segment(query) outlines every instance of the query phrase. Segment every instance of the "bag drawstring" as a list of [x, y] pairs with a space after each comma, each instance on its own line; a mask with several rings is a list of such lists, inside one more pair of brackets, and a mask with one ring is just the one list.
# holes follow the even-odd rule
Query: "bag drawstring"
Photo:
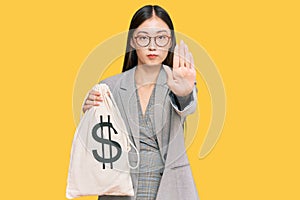
[[[117, 105], [109, 88], [106, 84], [101, 83], [99, 86], [104, 86], [105, 89], [101, 91], [102, 93], [103, 94], [108, 96], [112, 103], [114, 107], [117, 111], [116, 114], [123, 126], [126, 127], [124, 123], [123, 119], [120, 114], [120, 110], [119, 112]], [[133, 147], [137, 154], [137, 162], [136, 166], [131, 166], [129, 160], [129, 155], [127, 161], [129, 166], [131, 169], [135, 169], [139, 166], [140, 158], [139, 153], [137, 149], [130, 139], [128, 135], [129, 134], [124, 133], [127, 139], [127, 150], [129, 150], [131, 144], [132, 148]], [[105, 102], [105, 103], [109, 106], [109, 102]], [[107, 99], [103, 98], [104, 100], [105, 101]], [[109, 95], [107, 93], [108, 91]]]

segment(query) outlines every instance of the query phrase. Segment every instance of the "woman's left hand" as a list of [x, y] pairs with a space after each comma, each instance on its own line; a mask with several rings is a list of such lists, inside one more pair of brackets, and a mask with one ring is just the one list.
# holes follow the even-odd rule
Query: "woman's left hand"
[[164, 68], [168, 75], [168, 85], [170, 89], [175, 95], [180, 96], [185, 96], [189, 95], [192, 91], [194, 87], [194, 84], [196, 76], [196, 72], [194, 66], [194, 62], [192, 54], [189, 51], [187, 45], [182, 41], [181, 40], [180, 45], [176, 45], [174, 51], [173, 66], [173, 70], [171, 70], [168, 66], [164, 66]]

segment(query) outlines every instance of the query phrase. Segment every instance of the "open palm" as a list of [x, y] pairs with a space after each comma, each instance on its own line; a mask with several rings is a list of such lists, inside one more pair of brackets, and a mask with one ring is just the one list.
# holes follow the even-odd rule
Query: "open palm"
[[175, 95], [180, 96], [185, 96], [191, 93], [194, 87], [194, 84], [196, 76], [196, 72], [194, 66], [194, 62], [192, 54], [189, 51], [187, 45], [182, 41], [181, 40], [180, 45], [176, 45], [174, 52], [173, 65], [173, 70], [172, 70], [168, 67], [164, 66], [166, 73], [167, 71], [168, 77], [168, 85], [170, 89]]

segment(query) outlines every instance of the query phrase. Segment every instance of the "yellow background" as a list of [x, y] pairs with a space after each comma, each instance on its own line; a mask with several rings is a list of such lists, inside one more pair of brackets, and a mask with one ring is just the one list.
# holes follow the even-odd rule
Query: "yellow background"
[[[221, 137], [213, 151], [204, 159], [198, 159], [198, 155], [209, 120], [209, 109], [202, 106], [201, 115], [203, 125], [198, 135], [188, 151], [197, 187], [202, 200], [211, 200], [228, 199], [232, 200], [251, 199], [300, 199], [299, 124], [299, 49], [300, 43], [299, 34], [299, 6], [296, 0], [274, 1], [261, 1], [257, 0], [247, 1], [230, 0], [224, 1], [200, 1], [196, 0], [172, 1], [163, 0], [159, 1], [128, 0], [116, 1], [13, 1], [1, 2], [0, 10], [1, 30], [0, 44], [1, 52], [0, 66], [1, 108], [1, 131], [0, 149], [1, 157], [0, 183], [1, 190], [0, 199], [31, 199], [56, 200], [65, 199], [65, 191], [71, 144], [76, 126], [73, 119], [72, 100], [73, 86], [81, 64], [90, 52], [100, 43], [115, 34], [127, 30], [133, 13], [144, 4], [159, 4], [169, 12], [173, 20], [176, 30], [190, 36], [204, 47], [217, 65], [225, 85], [227, 100], [227, 111], [225, 124]], [[203, 91], [203, 98], [199, 101], [205, 106], [209, 100], [205, 85], [199, 85], [199, 92]], [[82, 197], [86, 200], [96, 199], [96, 197]]]

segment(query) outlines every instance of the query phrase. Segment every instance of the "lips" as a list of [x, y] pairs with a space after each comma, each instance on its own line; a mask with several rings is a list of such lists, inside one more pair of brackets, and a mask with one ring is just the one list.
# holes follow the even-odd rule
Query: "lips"
[[148, 54], [147, 56], [148, 58], [153, 59], [157, 57], [159, 55], [153, 54]]

